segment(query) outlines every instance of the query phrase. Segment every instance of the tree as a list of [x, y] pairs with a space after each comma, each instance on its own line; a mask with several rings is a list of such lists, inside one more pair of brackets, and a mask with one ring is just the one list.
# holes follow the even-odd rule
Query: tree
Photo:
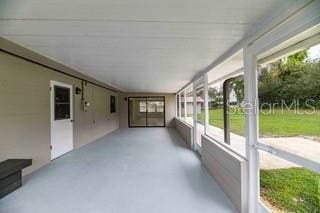
[[208, 93], [210, 108], [212, 107], [216, 107], [222, 105], [223, 101], [223, 94], [222, 90], [218, 89], [220, 88], [214, 87], [209, 87], [208, 89]]
[[269, 69], [265, 68], [260, 68], [259, 71], [258, 87], [260, 104], [265, 103], [280, 103], [283, 101], [290, 104], [294, 101], [299, 100], [300, 106], [306, 106], [306, 100], [314, 100], [307, 104], [315, 106], [320, 106], [320, 61], [307, 61], [308, 53], [307, 55], [307, 50], [303, 50], [288, 57], [287, 60], [279, 60], [270, 64]]
[[244, 80], [242, 75], [241, 77], [239, 77], [232, 81], [230, 85], [232, 87], [230, 88], [234, 90], [236, 96], [237, 102], [238, 105], [244, 101]]
[[272, 66], [282, 80], [285, 80], [285, 78], [295, 72], [300, 71], [305, 64], [305, 62], [308, 56], [308, 53], [306, 49], [301, 51], [300, 51], [292, 55], [288, 56], [286, 62], [285, 62], [282, 60], [280, 60], [274, 63], [273, 64]]

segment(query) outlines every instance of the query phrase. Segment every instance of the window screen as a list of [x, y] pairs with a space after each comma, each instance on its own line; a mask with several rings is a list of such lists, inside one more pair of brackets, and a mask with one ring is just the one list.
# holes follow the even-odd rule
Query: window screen
[[71, 119], [70, 118], [70, 89], [68, 88], [58, 86], [54, 86], [54, 99], [55, 97], [54, 110], [55, 120]]

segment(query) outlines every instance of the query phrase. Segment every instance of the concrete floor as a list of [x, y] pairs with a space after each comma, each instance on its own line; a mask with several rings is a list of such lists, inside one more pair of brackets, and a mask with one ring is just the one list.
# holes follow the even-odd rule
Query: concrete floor
[[234, 207], [215, 181], [209, 175], [195, 154], [189, 150], [174, 129], [164, 128], [135, 128], [119, 130], [101, 138], [94, 142], [53, 161], [48, 165], [25, 177], [23, 187], [0, 200], [0, 213], [7, 213], [119, 213], [151, 213], [155, 212], [162, 213], [189, 213], [236, 212]]

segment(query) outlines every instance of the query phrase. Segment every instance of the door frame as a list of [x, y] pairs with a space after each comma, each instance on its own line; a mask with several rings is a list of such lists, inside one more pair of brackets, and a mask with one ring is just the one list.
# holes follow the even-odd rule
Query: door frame
[[[165, 111], [166, 105], [166, 101], [165, 96], [131, 96], [131, 97], [127, 97], [128, 99], [128, 127], [131, 128], [147, 128], [152, 127], [150, 128], [159, 127], [166, 127], [166, 109]], [[130, 123], [130, 98], [132, 99], [137, 98], [145, 99], [146, 101], [146, 113], [145, 111], [146, 117], [146, 125], [144, 126], [131, 126]], [[148, 126], [148, 98], [163, 98], [164, 104], [163, 118], [164, 120], [163, 126]]]
[[[73, 150], [74, 148], [74, 141], [73, 122], [74, 118], [73, 114], [74, 112], [73, 107], [74, 103], [73, 90], [73, 85], [60, 82], [52, 80], [50, 80], [50, 159], [53, 160]], [[72, 149], [61, 155], [53, 158], [52, 153], [52, 148], [53, 136], [52, 132], [54, 119], [55, 115], [55, 105], [54, 96], [55, 98], [54, 91], [54, 86], [58, 86], [68, 88], [70, 89], [70, 117], [69, 119], [71, 123], [72, 129], [71, 133], [72, 135]]]

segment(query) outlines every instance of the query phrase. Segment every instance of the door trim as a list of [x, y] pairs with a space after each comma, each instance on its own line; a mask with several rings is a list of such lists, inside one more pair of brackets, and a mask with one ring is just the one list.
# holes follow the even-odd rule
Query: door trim
[[[147, 128], [162, 127], [166, 127], [166, 101], [165, 96], [130, 96], [132, 97], [127, 97], [128, 105], [128, 127], [131, 128]], [[144, 126], [131, 126], [130, 123], [130, 98], [138, 98], [145, 99], [146, 101], [146, 125]], [[163, 98], [164, 104], [164, 113], [163, 111], [164, 117], [163, 115], [164, 122], [163, 126], [148, 126], [148, 98]]]
[[[73, 85], [60, 82], [52, 80], [50, 80], [50, 159], [53, 160], [73, 150], [74, 148], [74, 140], [73, 123], [74, 117], [73, 113], [74, 113], [73, 107], [74, 103], [73, 90]], [[72, 137], [72, 149], [63, 154], [59, 156], [55, 157], [52, 156], [52, 148], [51, 150], [53, 137], [52, 133], [53, 125], [55, 114], [54, 107], [55, 109], [54, 103], [55, 105], [54, 96], [54, 86], [58, 86], [68, 88], [70, 89], [70, 120], [72, 127], [72, 133], [71, 131]]]

